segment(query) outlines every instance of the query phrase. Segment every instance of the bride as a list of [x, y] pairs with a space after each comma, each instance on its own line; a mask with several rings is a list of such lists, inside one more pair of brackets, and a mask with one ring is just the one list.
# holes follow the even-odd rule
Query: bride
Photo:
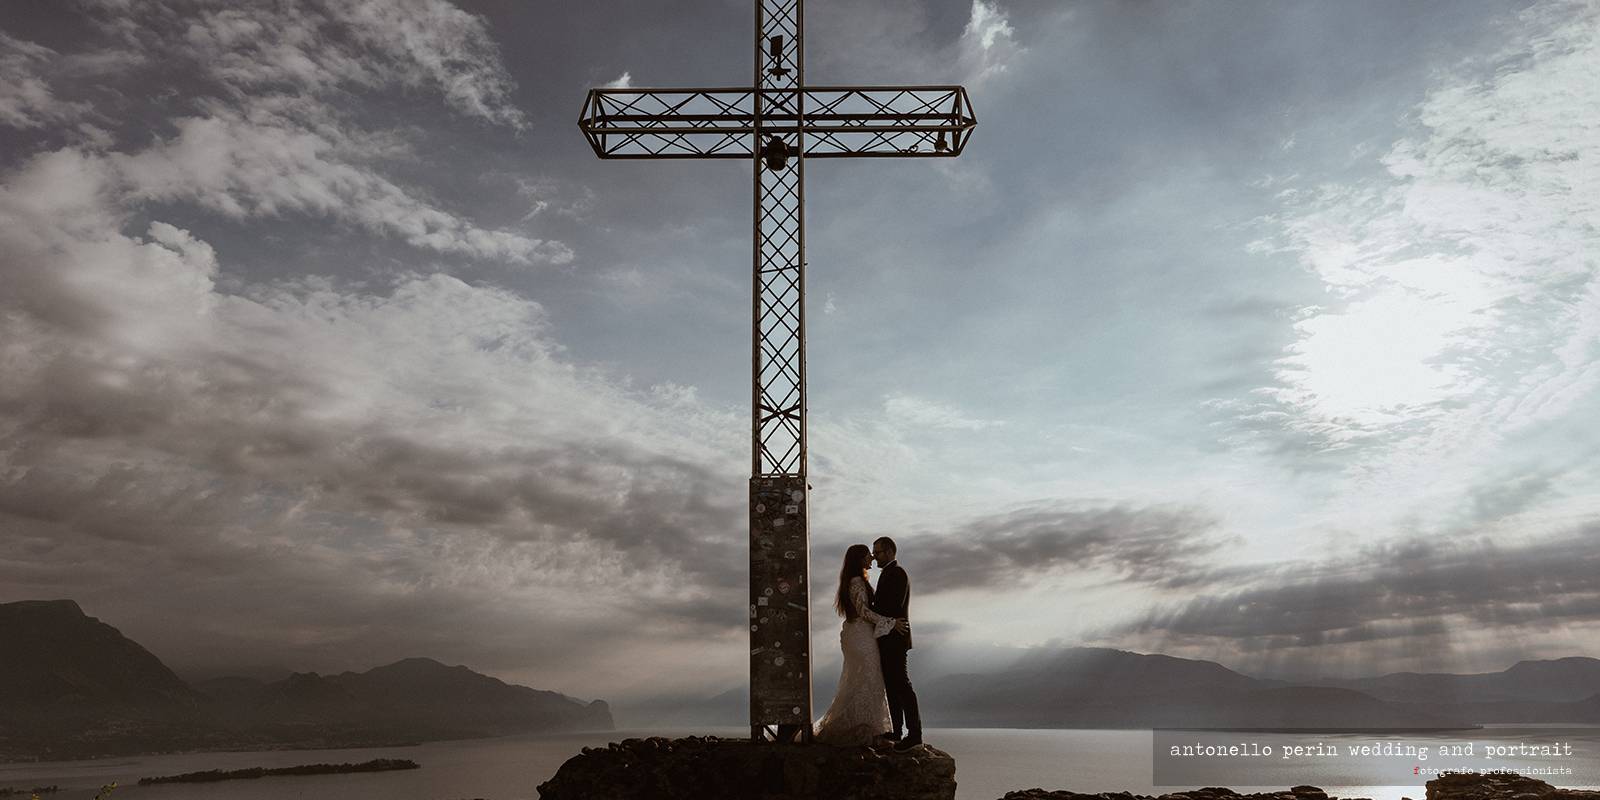
[[837, 612], [846, 619], [839, 634], [843, 654], [843, 671], [832, 703], [814, 727], [815, 741], [835, 745], [868, 745], [881, 742], [880, 737], [892, 729], [876, 638], [889, 632], [897, 622], [894, 618], [881, 616], [870, 609], [872, 590], [865, 577], [873, 558], [867, 545], [858, 544], [850, 546], [845, 554], [834, 605]]

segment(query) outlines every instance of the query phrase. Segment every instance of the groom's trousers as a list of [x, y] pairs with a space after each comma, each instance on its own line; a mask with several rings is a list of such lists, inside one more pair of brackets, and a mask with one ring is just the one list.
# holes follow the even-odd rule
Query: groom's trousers
[[894, 732], [897, 736], [901, 735], [903, 722], [909, 736], [920, 739], [922, 730], [917, 698], [909, 679], [907, 665], [907, 648], [905, 639], [897, 633], [891, 633], [878, 639], [880, 661]]

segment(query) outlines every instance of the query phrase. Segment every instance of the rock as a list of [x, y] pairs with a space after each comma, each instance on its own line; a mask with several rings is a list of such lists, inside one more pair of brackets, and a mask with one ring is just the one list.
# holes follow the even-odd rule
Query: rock
[[743, 739], [692, 736], [678, 739], [654, 737], [612, 743], [605, 748], [588, 748], [566, 761], [551, 779], [538, 787], [540, 800], [702, 800], [709, 798], [740, 800], [953, 800], [955, 793], [955, 762], [948, 754], [927, 745], [901, 753], [865, 747], [834, 747], [818, 744], [758, 743]]
[[1445, 773], [1426, 784], [1426, 800], [1600, 800], [1600, 792], [1579, 790], [1559, 789], [1539, 780], [1513, 773]]
[[[1600, 791], [1558, 789], [1542, 781], [1512, 773], [1476, 774], [1448, 773], [1426, 783], [1426, 800], [1600, 800]], [[1240, 795], [1227, 788], [1210, 787], [1154, 796], [1132, 795], [1125, 792], [1088, 794], [1059, 790], [1032, 789], [1008, 792], [999, 800], [1224, 800], [1284, 800], [1340, 800], [1329, 796], [1317, 786], [1300, 785], [1283, 792]], [[1344, 800], [1367, 800], [1363, 798], [1347, 798]]]
[[1328, 796], [1318, 787], [1302, 785], [1285, 791], [1242, 795], [1227, 787], [1208, 787], [1154, 796], [1132, 794], [1125, 792], [1105, 792], [1089, 794], [1059, 790], [1049, 791], [1039, 788], [1009, 792], [1000, 800], [1329, 800]]

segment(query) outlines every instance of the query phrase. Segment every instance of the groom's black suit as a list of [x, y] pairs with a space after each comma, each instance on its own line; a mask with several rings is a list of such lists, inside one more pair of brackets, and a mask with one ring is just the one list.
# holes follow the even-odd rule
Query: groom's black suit
[[892, 560], [881, 572], [871, 605], [873, 611], [883, 616], [907, 619], [907, 632], [903, 635], [896, 629], [878, 639], [881, 666], [895, 735], [901, 735], [903, 720], [909, 737], [920, 740], [922, 732], [917, 698], [909, 680], [907, 668], [907, 652], [912, 646], [909, 624], [910, 583], [906, 571]]

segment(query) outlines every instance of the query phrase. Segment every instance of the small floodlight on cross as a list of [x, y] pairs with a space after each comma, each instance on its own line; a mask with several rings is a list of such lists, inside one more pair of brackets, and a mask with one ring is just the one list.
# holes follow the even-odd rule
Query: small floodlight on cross
[[762, 149], [762, 155], [764, 163], [769, 170], [777, 171], [786, 168], [788, 156], [788, 146], [776, 135], [769, 135]]
[[952, 157], [960, 155], [977, 122], [965, 89], [957, 85], [808, 87], [804, 85], [802, 0], [757, 0], [753, 87], [736, 88], [647, 89], [603, 88], [589, 91], [578, 123], [598, 157], [612, 159], [739, 158], [753, 162], [752, 475], [750, 482], [750, 720], [754, 739], [810, 740], [812, 722], [807, 458], [806, 441], [804, 273], [804, 166], [807, 159], [850, 157]]

